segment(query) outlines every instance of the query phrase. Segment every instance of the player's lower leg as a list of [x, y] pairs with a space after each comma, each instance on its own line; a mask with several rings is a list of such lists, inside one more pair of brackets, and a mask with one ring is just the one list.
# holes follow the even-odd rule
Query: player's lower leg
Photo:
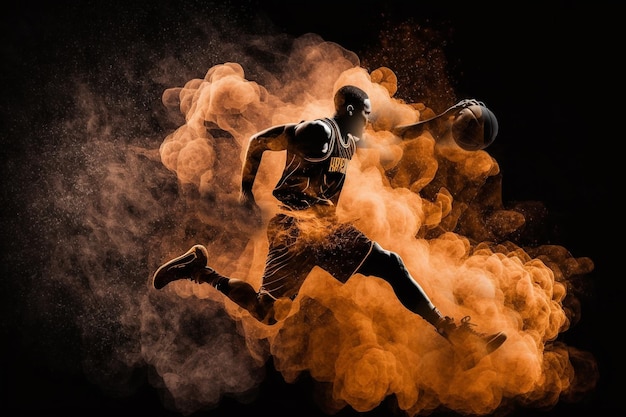
[[384, 249], [375, 243], [373, 249], [357, 272], [366, 275], [373, 275], [384, 279], [389, 282], [401, 303], [409, 310], [419, 315], [432, 325], [439, 333], [454, 345], [467, 345], [472, 341], [484, 343], [487, 354], [492, 352], [502, 345], [507, 337], [502, 331], [491, 334], [477, 333], [472, 327], [476, 325], [471, 323], [469, 316], [464, 317], [458, 325], [452, 318], [442, 315], [406, 268], [401, 258], [396, 254]]
[[167, 262], [158, 268], [152, 278], [153, 286], [157, 289], [161, 289], [173, 281], [184, 279], [188, 279], [198, 283], [206, 283], [212, 286], [236, 303], [247, 310], [258, 319], [269, 324], [273, 323], [273, 318], [271, 314], [273, 301], [268, 297], [261, 297], [253, 287], [245, 281], [233, 278], [225, 277], [207, 265], [208, 259], [208, 251], [203, 245], [194, 245], [185, 253]]

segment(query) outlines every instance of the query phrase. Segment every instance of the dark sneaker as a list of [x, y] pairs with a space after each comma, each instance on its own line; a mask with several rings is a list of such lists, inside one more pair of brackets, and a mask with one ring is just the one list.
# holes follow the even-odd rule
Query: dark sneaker
[[195, 245], [182, 255], [169, 261], [158, 268], [153, 277], [153, 286], [157, 289], [161, 289], [171, 282], [180, 279], [189, 279], [194, 280], [198, 272], [202, 270], [207, 266], [208, 258], [208, 253], [206, 248], [201, 245]]
[[490, 334], [478, 333], [471, 327], [476, 325], [470, 322], [470, 317], [466, 315], [457, 326], [451, 317], [444, 317], [437, 327], [437, 331], [454, 345], [459, 346], [478, 348], [486, 354], [490, 354], [501, 346], [506, 341], [507, 337], [505, 333], [501, 332]]

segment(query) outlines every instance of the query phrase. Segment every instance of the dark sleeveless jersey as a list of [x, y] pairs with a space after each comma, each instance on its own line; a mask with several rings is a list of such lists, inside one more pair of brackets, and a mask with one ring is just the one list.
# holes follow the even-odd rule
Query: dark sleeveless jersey
[[[287, 157], [285, 169], [273, 192], [274, 196], [286, 206], [292, 209], [303, 209], [320, 204], [329, 206], [336, 205], [345, 180], [348, 163], [355, 153], [356, 147], [355, 139], [350, 135], [344, 140], [335, 121], [329, 118], [324, 118], [296, 126], [297, 133], [290, 137], [287, 149]], [[330, 135], [321, 123], [325, 124], [329, 129]]]

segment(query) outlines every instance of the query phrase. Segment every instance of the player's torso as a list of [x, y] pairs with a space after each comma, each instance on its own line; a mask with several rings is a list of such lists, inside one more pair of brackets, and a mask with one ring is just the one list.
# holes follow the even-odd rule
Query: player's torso
[[283, 174], [274, 191], [274, 195], [282, 202], [295, 209], [305, 208], [317, 204], [336, 204], [344, 182], [349, 162], [356, 150], [355, 141], [350, 136], [343, 138], [335, 122], [331, 119], [319, 119], [316, 123], [324, 123], [325, 130], [312, 128], [308, 134], [294, 135], [288, 148], [286, 164]]

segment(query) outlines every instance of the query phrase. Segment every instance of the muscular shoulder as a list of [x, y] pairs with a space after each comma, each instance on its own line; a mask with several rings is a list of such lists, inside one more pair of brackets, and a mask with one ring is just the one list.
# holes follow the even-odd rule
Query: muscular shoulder
[[276, 125], [255, 134], [250, 138], [250, 146], [260, 151], [269, 150], [278, 151], [286, 149], [290, 140], [294, 135], [294, 129], [297, 124], [293, 124]]
[[305, 121], [298, 123], [295, 127], [295, 134], [297, 138], [303, 140], [309, 137], [318, 138], [323, 138], [327, 139], [331, 137], [331, 129], [328, 123], [320, 119], [314, 119], [316, 120]]
[[332, 137], [332, 131], [330, 125], [326, 122], [320, 119], [304, 121], [295, 126], [292, 146], [292, 150], [305, 156], [312, 157], [321, 157], [325, 155], [330, 148], [330, 140]]

